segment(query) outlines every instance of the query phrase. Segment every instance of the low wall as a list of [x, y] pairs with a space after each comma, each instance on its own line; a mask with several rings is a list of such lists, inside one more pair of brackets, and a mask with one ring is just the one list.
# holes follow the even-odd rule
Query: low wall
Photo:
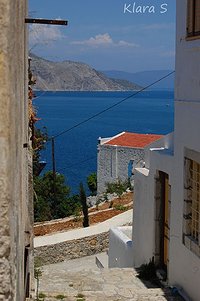
[[102, 233], [79, 239], [71, 240], [63, 242], [54, 245], [50, 245], [34, 248], [34, 257], [40, 257], [41, 265], [45, 265], [50, 264], [61, 262], [67, 260], [88, 256], [103, 252], [108, 249], [109, 239], [109, 232], [104, 232], [106, 233]]
[[108, 253], [109, 257], [109, 261], [108, 264], [109, 268], [129, 268], [133, 267], [133, 253], [132, 238], [131, 240], [132, 234], [132, 226], [126, 227], [128, 226], [124, 227], [111, 228], [109, 232], [109, 249]]

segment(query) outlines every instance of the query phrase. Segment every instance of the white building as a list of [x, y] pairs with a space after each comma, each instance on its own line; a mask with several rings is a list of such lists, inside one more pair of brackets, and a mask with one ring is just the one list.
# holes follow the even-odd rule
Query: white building
[[175, 94], [175, 128], [174, 133], [163, 138], [163, 148], [150, 148], [145, 159], [145, 168], [137, 168], [135, 174], [135, 192], [132, 247], [133, 261], [134, 266], [138, 267], [154, 258], [157, 265], [166, 271], [169, 284], [182, 288], [193, 301], [200, 301], [200, 141], [199, 137], [200, 129], [200, 10], [200, 0], [177, 0], [177, 26], [176, 49], [176, 71]]
[[119, 181], [119, 180], [123, 182], [129, 179], [133, 174], [133, 169], [137, 166], [143, 166], [143, 164], [145, 149], [148, 146], [153, 142], [160, 139], [162, 137], [161, 135], [141, 134], [135, 133], [123, 132], [113, 137], [107, 138], [99, 138], [98, 152], [97, 181], [97, 192], [98, 194], [102, 193], [106, 191], [106, 183], [113, 183]]

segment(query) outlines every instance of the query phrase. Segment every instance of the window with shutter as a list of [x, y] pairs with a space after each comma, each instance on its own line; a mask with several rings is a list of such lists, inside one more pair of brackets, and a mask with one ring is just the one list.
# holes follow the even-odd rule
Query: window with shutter
[[183, 237], [183, 242], [187, 248], [188, 248], [193, 252], [200, 257], [200, 163], [194, 160], [185, 157], [185, 195], [184, 204]]
[[200, 37], [200, 0], [188, 0], [187, 15], [187, 37]]

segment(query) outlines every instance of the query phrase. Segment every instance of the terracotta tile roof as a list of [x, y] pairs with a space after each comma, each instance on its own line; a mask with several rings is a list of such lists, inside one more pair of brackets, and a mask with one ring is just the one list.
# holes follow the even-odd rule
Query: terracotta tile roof
[[155, 141], [158, 140], [163, 137], [163, 135], [145, 134], [132, 133], [128, 132], [124, 132], [112, 138], [107, 143], [106, 141], [105, 145], [115, 145], [119, 146], [139, 148], [143, 148]]

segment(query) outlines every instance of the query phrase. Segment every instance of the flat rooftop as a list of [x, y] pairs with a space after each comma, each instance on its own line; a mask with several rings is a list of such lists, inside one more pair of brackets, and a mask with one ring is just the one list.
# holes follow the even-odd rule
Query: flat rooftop
[[127, 147], [139, 148], [143, 148], [156, 141], [163, 137], [163, 135], [147, 134], [142, 134], [127, 132], [123, 132], [115, 136], [105, 143], [104, 145], [109, 145]]

